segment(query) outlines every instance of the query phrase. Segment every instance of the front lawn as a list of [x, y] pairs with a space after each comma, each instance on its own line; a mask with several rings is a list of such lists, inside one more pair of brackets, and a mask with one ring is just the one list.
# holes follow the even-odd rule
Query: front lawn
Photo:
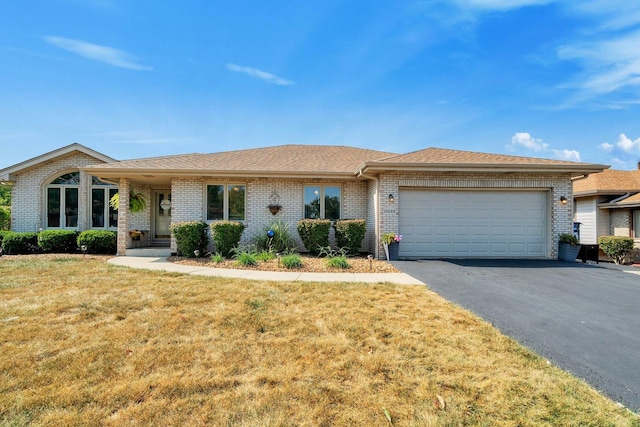
[[504, 336], [484, 322], [422, 287], [390, 285], [264, 282], [188, 276], [114, 267], [101, 260], [60, 256], [52, 258], [26, 257], [0, 257], [0, 425], [215, 425], [276, 426], [287, 425], [438, 426], [471, 425], [572, 425], [613, 426], [640, 425], [638, 417]]

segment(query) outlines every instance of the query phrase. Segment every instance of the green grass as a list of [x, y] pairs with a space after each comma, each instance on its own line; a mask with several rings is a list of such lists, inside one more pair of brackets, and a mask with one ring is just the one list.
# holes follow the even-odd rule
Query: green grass
[[322, 425], [384, 426], [391, 422], [396, 426], [560, 426], [640, 426], [639, 418], [503, 335], [488, 324], [422, 287], [334, 283], [267, 282], [200, 277], [120, 268], [90, 258], [60, 262], [38, 258], [1, 257], [0, 268], [0, 425], [123, 425], [243, 425], [247, 426]]

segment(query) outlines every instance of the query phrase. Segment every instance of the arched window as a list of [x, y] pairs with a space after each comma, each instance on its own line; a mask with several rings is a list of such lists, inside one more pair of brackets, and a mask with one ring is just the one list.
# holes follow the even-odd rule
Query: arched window
[[117, 211], [112, 208], [109, 204], [110, 199], [118, 192], [118, 188], [114, 186], [101, 181], [95, 177], [92, 177], [91, 200], [91, 228], [117, 228]]
[[78, 228], [78, 192], [80, 180], [80, 172], [72, 172], [60, 176], [53, 180], [46, 188], [47, 208], [47, 228]]

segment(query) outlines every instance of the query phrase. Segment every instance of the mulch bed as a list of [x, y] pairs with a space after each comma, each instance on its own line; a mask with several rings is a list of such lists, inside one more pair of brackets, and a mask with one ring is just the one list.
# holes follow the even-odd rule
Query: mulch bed
[[179, 264], [228, 269], [239, 269], [263, 271], [285, 271], [335, 273], [343, 272], [356, 273], [395, 273], [400, 272], [388, 262], [379, 260], [369, 260], [365, 257], [348, 257], [349, 269], [332, 268], [327, 266], [327, 259], [310, 256], [301, 255], [302, 262], [303, 266], [298, 269], [288, 269], [278, 264], [278, 260], [274, 259], [269, 261], [258, 261], [258, 265], [248, 267], [242, 266], [234, 260], [228, 260], [218, 263], [213, 262], [210, 258], [199, 258], [169, 257], [168, 261]]

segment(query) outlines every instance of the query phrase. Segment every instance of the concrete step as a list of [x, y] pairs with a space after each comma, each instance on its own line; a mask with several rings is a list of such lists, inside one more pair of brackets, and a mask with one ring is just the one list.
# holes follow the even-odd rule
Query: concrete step
[[145, 247], [141, 248], [130, 248], [126, 250], [126, 256], [141, 257], [163, 257], [165, 258], [171, 256], [171, 249], [167, 247]]

